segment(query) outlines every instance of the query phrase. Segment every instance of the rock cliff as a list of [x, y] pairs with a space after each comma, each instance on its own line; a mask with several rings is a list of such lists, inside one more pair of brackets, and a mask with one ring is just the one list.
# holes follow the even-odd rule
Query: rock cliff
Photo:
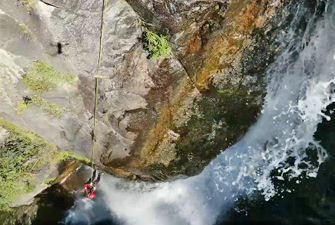
[[[194, 175], [200, 172], [216, 155], [239, 139], [255, 121], [261, 109], [265, 92], [265, 69], [280, 51], [280, 44], [275, 40], [290, 20], [289, 13], [286, 7], [291, 1], [265, 0], [236, 0], [198, 1], [166, 0], [162, 1], [148, 0], [1, 0], [0, 5], [0, 118], [39, 135], [47, 142], [61, 149], [89, 158], [94, 146], [94, 161], [100, 168], [117, 176], [154, 180], [167, 180], [179, 175]], [[94, 122], [95, 92], [97, 96], [96, 122]], [[95, 89], [95, 77], [98, 83]], [[92, 140], [93, 129], [95, 133]]]

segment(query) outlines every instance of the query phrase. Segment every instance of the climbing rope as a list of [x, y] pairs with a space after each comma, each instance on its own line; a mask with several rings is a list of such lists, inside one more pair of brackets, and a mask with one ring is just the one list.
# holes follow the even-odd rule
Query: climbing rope
[[93, 124], [92, 137], [93, 145], [92, 143], [91, 160], [91, 165], [92, 169], [94, 165], [93, 161], [95, 146], [96, 137], [95, 136], [96, 118], [97, 114], [98, 96], [99, 92], [98, 83], [99, 81], [97, 77], [95, 77], [95, 94], [94, 101], [93, 118]]
[[[92, 139], [92, 141], [91, 160], [91, 167], [94, 168], [94, 164], [93, 159], [94, 161], [95, 144], [96, 140], [95, 131], [96, 126], [97, 108], [98, 104], [99, 88], [99, 78], [102, 78], [99, 76], [95, 76], [94, 78], [95, 82], [94, 95], [94, 100], [93, 119]], [[100, 32], [99, 48], [98, 59], [97, 72], [99, 72], [101, 62], [102, 48], [103, 25], [104, 21], [104, 15], [106, 0], [102, 0], [102, 7]]]

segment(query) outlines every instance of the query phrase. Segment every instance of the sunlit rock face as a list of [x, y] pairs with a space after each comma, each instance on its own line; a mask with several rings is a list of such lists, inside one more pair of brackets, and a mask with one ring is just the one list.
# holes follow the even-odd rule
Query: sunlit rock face
[[[150, 29], [169, 36], [173, 51], [173, 55], [168, 59], [156, 62], [146, 61], [146, 69], [149, 76], [148, 93], [143, 96], [147, 105], [139, 110], [125, 111], [122, 121], [129, 120], [127, 129], [135, 134], [136, 140], [124, 148], [130, 151], [131, 156], [124, 161], [112, 158], [113, 152], [108, 158], [104, 157], [108, 165], [121, 168], [142, 175], [149, 175], [156, 179], [165, 179], [180, 174], [193, 175], [199, 172], [220, 151], [233, 144], [248, 128], [255, 121], [261, 106], [264, 93], [264, 73], [265, 69], [275, 55], [280, 50], [275, 40], [278, 27], [272, 26], [285, 17], [285, 5], [275, 2], [265, 1], [255, 2], [249, 1], [221, 2], [205, 1], [130, 1], [126, 1], [135, 13], [143, 20], [141, 30]], [[142, 67], [143, 63], [138, 63], [137, 69]], [[287, 24], [281, 23], [281, 29]], [[132, 76], [140, 74], [136, 71]]]
[[[21, 1], [1, 0], [0, 5], [0, 83], [1, 117], [38, 134], [60, 148], [90, 157], [93, 144], [92, 139], [94, 99], [94, 77], [98, 76], [97, 119], [95, 127], [94, 160], [100, 167], [118, 176], [163, 180], [179, 175], [194, 175], [201, 171], [220, 151], [231, 145], [242, 136], [255, 120], [261, 108], [264, 92], [264, 71], [267, 65], [280, 50], [275, 40], [278, 31], [285, 26], [286, 10], [289, 1], [283, 3], [273, 0], [249, 1], [245, 0], [231, 1], [193, 1], [170, 0], [163, 1], [141, 0], [42, 0]], [[76, 77], [71, 84], [55, 83], [53, 87], [41, 93], [32, 90], [22, 79], [36, 66], [36, 61], [50, 65], [55, 74], [69, 75]], [[143, 33], [150, 31], [166, 36], [173, 50], [169, 58], [156, 60], [148, 58], [148, 52], [143, 46]], [[23, 111], [17, 110], [24, 97], [35, 97], [44, 101], [34, 102]], [[50, 106], [62, 108], [62, 113], [55, 116]]]

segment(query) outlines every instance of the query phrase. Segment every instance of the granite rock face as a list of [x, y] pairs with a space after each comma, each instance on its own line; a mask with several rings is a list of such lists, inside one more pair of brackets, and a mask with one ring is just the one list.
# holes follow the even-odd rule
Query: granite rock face
[[[74, 151], [89, 158], [94, 142], [94, 162], [103, 169], [117, 176], [136, 177], [144, 179], [163, 180], [179, 175], [193, 175], [200, 172], [218, 153], [231, 145], [246, 132], [256, 119], [261, 108], [264, 94], [265, 70], [272, 59], [280, 50], [276, 42], [277, 32], [286, 24], [277, 22], [290, 15], [285, 8], [289, 1], [266, 0], [254, 1], [242, 0], [198, 1], [166, 0], [162, 1], [146, 0], [17, 0], [2, 0], [0, 4], [0, 117], [34, 132], [63, 150]], [[77, 77], [72, 85], [59, 85], [43, 93], [35, 93], [21, 81], [37, 61], [48, 63], [55, 71]], [[154, 60], [148, 58], [148, 53], [143, 47], [143, 32], [151, 31], [166, 36], [172, 48], [172, 54], [168, 59]], [[18, 114], [17, 108], [23, 97], [36, 96], [65, 109], [59, 118], [47, 113], [39, 105], [35, 105]], [[98, 77], [98, 95], [95, 131], [95, 142], [92, 141], [95, 77]]]

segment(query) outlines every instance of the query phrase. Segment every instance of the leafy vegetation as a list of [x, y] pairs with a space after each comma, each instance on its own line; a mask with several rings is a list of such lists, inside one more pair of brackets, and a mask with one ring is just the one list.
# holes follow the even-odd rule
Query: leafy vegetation
[[65, 110], [64, 108], [56, 104], [48, 102], [48, 101], [41, 97], [36, 95], [35, 95], [29, 100], [31, 101], [21, 101], [17, 106], [17, 113], [20, 114], [21, 114], [30, 107], [30, 106], [35, 105], [39, 107], [51, 115], [56, 117], [59, 118], [62, 116]]
[[144, 47], [149, 53], [148, 58], [155, 60], [162, 59], [170, 57], [171, 53], [171, 48], [168, 41], [165, 36], [156, 34], [156, 33], [149, 31], [147, 32], [145, 32], [144, 39], [145, 44]]
[[56, 147], [45, 142], [42, 138], [31, 132], [18, 128], [12, 124], [0, 119], [0, 126], [8, 131], [8, 135], [0, 145], [0, 181], [1, 185], [0, 194], [0, 209], [4, 210], [19, 197], [34, 190], [37, 184], [37, 173], [51, 162], [51, 153], [56, 151]]
[[76, 80], [74, 75], [67, 74], [63, 74], [57, 71], [51, 66], [48, 64], [44, 62], [38, 61], [33, 66], [24, 76], [23, 79], [23, 83], [31, 90], [37, 93], [43, 93], [51, 90], [57, 87], [57, 85], [62, 84], [74, 84]]

